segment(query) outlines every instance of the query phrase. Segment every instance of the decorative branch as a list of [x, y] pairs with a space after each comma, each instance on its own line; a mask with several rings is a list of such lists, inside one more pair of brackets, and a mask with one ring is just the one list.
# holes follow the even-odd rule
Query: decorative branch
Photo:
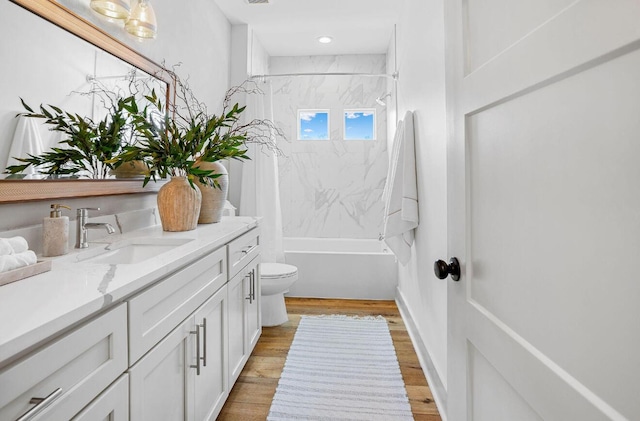
[[[204, 102], [198, 100], [190, 87], [187, 79], [181, 79], [175, 71], [176, 67], [169, 69], [163, 65], [162, 74], [157, 76], [164, 80], [168, 76], [174, 80], [176, 91], [176, 101], [166, 104], [159, 98], [153, 89], [151, 95], [145, 97], [149, 104], [141, 110], [135, 102], [126, 106], [126, 110], [130, 113], [138, 138], [138, 143], [124, 147], [124, 152], [116, 159], [122, 161], [141, 160], [146, 163], [149, 172], [143, 184], [157, 177], [184, 175], [192, 182], [196, 179], [210, 185], [217, 185], [213, 171], [199, 169], [199, 162], [212, 162], [224, 159], [235, 159], [240, 160], [251, 159], [247, 155], [247, 144], [257, 144], [273, 153], [282, 154], [275, 141], [279, 138], [284, 138], [284, 134], [272, 121], [265, 119], [254, 119], [244, 123], [241, 118], [246, 107], [233, 102], [233, 96], [240, 93], [249, 94], [262, 94], [255, 82], [247, 81], [228, 90], [225, 95], [220, 115], [210, 114]], [[152, 112], [164, 116], [161, 127], [153, 123]]]

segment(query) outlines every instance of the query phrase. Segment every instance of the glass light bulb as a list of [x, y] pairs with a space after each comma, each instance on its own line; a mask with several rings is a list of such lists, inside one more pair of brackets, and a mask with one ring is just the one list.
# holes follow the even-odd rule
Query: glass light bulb
[[140, 38], [155, 38], [157, 33], [157, 23], [155, 13], [151, 5], [148, 0], [139, 0], [138, 2], [131, 12], [129, 18], [125, 24], [125, 29], [131, 34]]
[[90, 7], [95, 11], [100, 14], [110, 18], [117, 19], [126, 19], [129, 17], [130, 9], [130, 0], [92, 0], [90, 3]]

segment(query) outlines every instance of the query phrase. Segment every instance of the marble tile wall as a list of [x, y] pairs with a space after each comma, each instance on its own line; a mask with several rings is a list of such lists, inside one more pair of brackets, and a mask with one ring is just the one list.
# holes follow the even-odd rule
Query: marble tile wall
[[[279, 145], [286, 156], [279, 158], [280, 189], [285, 237], [356, 238], [377, 238], [382, 230], [384, 205], [381, 200], [388, 166], [386, 109], [374, 100], [387, 92], [387, 79], [382, 77], [344, 76], [299, 76], [272, 79], [274, 120], [285, 132], [288, 141]], [[318, 72], [386, 73], [386, 55], [350, 55], [346, 56], [270, 57], [270, 74]], [[360, 141], [343, 141], [343, 110], [356, 108], [376, 109], [376, 140]], [[297, 141], [297, 113], [298, 109], [330, 109], [330, 141]]]

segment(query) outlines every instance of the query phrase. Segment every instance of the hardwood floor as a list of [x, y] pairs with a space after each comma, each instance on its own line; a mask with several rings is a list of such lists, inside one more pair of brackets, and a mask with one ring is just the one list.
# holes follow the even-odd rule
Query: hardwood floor
[[432, 421], [441, 420], [428, 385], [397, 307], [393, 301], [343, 300], [326, 299], [285, 298], [290, 321], [281, 326], [263, 328], [263, 333], [254, 351], [231, 392], [229, 397], [218, 418], [221, 421], [265, 421], [283, 368], [287, 354], [302, 315], [339, 314], [364, 316], [369, 315], [382, 315], [387, 319], [415, 421]]

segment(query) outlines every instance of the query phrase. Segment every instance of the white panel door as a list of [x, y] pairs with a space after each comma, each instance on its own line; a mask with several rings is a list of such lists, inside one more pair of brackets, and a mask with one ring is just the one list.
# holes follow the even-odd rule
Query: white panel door
[[640, 281], [640, 109], [640, 0], [446, 0], [448, 102], [451, 134], [448, 147], [449, 230], [449, 257], [456, 256], [463, 267], [460, 282], [449, 281], [448, 420], [640, 420], [637, 380], [640, 376]]

